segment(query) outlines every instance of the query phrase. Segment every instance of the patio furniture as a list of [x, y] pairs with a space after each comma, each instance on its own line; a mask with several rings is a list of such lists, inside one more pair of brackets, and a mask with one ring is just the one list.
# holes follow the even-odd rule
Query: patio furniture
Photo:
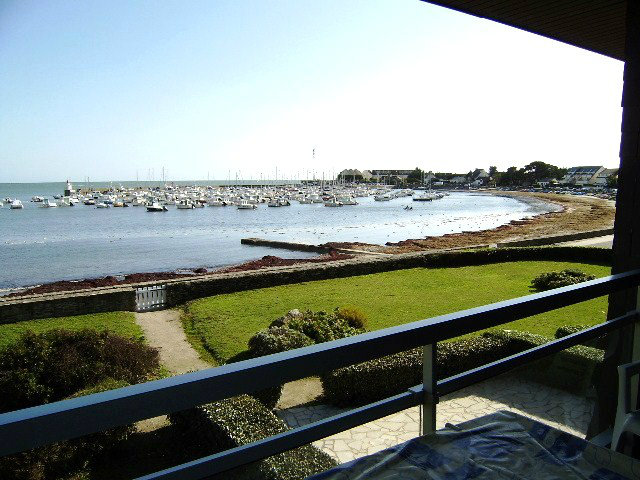
[[[632, 396], [633, 384], [631, 381], [632, 377], [637, 376], [640, 372], [640, 361], [639, 361], [618, 366], [619, 383], [618, 381], [618, 403], [611, 445], [612, 450], [620, 452], [624, 446], [624, 440], [625, 434], [631, 433], [640, 436], [640, 410], [635, 409], [632, 403]], [[636, 379], [636, 387], [638, 386]]]

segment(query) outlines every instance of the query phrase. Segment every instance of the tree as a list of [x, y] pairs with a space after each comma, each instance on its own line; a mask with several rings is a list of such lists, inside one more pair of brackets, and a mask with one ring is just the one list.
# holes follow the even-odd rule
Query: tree
[[411, 184], [422, 184], [424, 176], [424, 172], [419, 168], [417, 166], [407, 177], [407, 182]]
[[490, 166], [489, 169], [488, 173], [490, 177], [495, 177], [498, 172], [498, 170], [496, 166]]
[[541, 180], [550, 178], [555, 179], [561, 178], [565, 175], [567, 170], [539, 161], [535, 161], [525, 166], [523, 170], [527, 181], [532, 184], [536, 183]]
[[506, 172], [502, 173], [499, 184], [503, 186], [518, 186], [523, 184], [525, 179], [525, 170], [520, 168], [520, 171], [517, 167], [513, 166], [508, 168]]
[[618, 176], [617, 174], [613, 174], [608, 176], [606, 180], [608, 189], [609, 188], [617, 188], [618, 184]]

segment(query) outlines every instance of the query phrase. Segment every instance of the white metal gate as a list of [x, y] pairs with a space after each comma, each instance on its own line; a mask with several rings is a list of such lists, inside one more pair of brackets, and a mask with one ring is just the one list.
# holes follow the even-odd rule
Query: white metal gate
[[159, 310], [164, 308], [166, 304], [166, 285], [155, 285], [157, 286], [141, 287], [136, 289], [136, 311], [142, 312], [145, 311]]

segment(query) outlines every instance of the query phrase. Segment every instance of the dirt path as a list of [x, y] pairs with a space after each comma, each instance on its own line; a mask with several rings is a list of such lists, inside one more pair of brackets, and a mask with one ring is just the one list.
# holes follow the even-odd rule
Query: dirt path
[[198, 354], [188, 342], [180, 320], [180, 312], [175, 310], [161, 310], [161, 311], [142, 313], [135, 313], [136, 322], [142, 329], [149, 345], [159, 350], [161, 364], [174, 374], [180, 374], [196, 370], [201, 370], [212, 366], [201, 359]]
[[[198, 354], [188, 342], [180, 320], [180, 312], [176, 310], [162, 310], [153, 312], [141, 313], [135, 313], [135, 321], [143, 330], [147, 343], [159, 351], [160, 363], [173, 374], [182, 374], [190, 371], [206, 369], [212, 366], [200, 359]], [[158, 417], [150, 418], [137, 423], [138, 432], [151, 432], [170, 425], [165, 414]]]

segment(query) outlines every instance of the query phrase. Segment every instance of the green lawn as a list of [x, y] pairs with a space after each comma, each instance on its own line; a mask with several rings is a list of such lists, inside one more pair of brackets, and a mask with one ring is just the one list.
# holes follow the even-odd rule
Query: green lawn
[[135, 322], [134, 314], [130, 312], [112, 312], [66, 317], [51, 318], [25, 321], [9, 324], [4, 324], [0, 325], [0, 349], [13, 342], [21, 335], [29, 329], [37, 333], [44, 332], [53, 329], [59, 329], [78, 330], [87, 328], [98, 330], [109, 330], [117, 334], [128, 337], [142, 338], [143, 334], [141, 329]]
[[[609, 274], [610, 267], [566, 262], [512, 262], [508, 263], [452, 268], [403, 270], [363, 276], [303, 283], [222, 295], [195, 301], [187, 305], [184, 320], [185, 329], [191, 341], [200, 352], [205, 349], [218, 361], [223, 362], [246, 349], [249, 338], [259, 330], [267, 327], [271, 321], [292, 309], [331, 310], [339, 306], [351, 305], [359, 308], [369, 316], [369, 330], [379, 329], [529, 294], [529, 286], [531, 279], [540, 273], [568, 268], [577, 269], [601, 277]], [[595, 324], [605, 319], [606, 296], [563, 309], [509, 323], [501, 327], [521, 330], [552, 336], [560, 325]]]

